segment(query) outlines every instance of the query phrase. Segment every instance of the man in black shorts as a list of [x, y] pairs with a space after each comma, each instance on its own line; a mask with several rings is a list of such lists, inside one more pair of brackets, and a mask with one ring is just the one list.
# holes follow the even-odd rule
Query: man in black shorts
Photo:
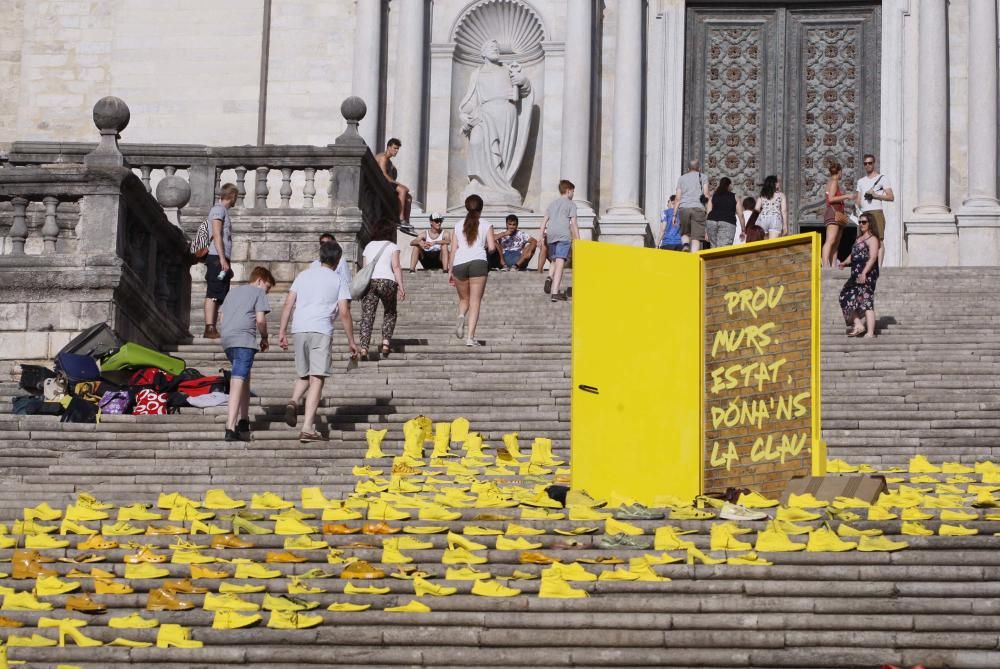
[[203, 336], [210, 339], [218, 339], [220, 335], [217, 328], [217, 320], [219, 308], [229, 291], [230, 283], [233, 274], [230, 262], [232, 250], [232, 227], [229, 209], [233, 207], [238, 196], [238, 189], [232, 182], [221, 186], [219, 202], [212, 207], [208, 216], [211, 235], [206, 262], [206, 295], [204, 305], [205, 328]]
[[430, 215], [430, 229], [419, 233], [415, 239], [410, 242], [410, 246], [414, 247], [410, 257], [410, 273], [415, 272], [418, 260], [425, 270], [440, 270], [447, 272], [450, 243], [450, 233], [442, 230], [444, 215], [436, 212]]

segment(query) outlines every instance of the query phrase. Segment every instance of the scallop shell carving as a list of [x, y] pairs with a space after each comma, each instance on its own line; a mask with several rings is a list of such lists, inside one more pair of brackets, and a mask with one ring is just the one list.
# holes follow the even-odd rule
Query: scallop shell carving
[[484, 0], [467, 9], [457, 22], [454, 32], [457, 59], [468, 64], [482, 64], [481, 48], [486, 41], [495, 40], [499, 43], [502, 61], [528, 63], [541, 59], [543, 55], [541, 44], [545, 37], [541, 19], [534, 11], [522, 3], [515, 0]]

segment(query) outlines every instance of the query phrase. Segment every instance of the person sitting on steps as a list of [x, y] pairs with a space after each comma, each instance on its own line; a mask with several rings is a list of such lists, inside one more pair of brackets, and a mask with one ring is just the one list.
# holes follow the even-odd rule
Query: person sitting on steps
[[415, 273], [418, 260], [425, 270], [440, 270], [447, 273], [450, 244], [450, 232], [442, 230], [444, 215], [436, 212], [430, 215], [430, 230], [420, 232], [418, 236], [410, 242], [410, 246], [415, 248], [411, 252], [409, 273]]
[[397, 181], [398, 173], [391, 159], [397, 155], [401, 147], [401, 141], [396, 138], [390, 138], [387, 143], [386, 150], [377, 154], [375, 158], [387, 181], [395, 188], [399, 201], [399, 226], [402, 231], [412, 234], [412, 228], [409, 224], [412, 198], [409, 188]]
[[499, 249], [498, 258], [500, 268], [504, 270], [515, 270], [522, 271], [526, 270], [530, 261], [534, 254], [537, 247], [537, 241], [526, 233], [519, 230], [519, 220], [516, 215], [511, 214], [506, 217], [506, 229], [495, 236]]

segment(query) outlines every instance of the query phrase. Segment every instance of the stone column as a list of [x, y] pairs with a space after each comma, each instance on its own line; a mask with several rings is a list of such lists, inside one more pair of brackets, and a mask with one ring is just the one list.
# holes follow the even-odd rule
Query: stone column
[[451, 43], [439, 44], [435, 43], [430, 46], [430, 108], [428, 126], [427, 165], [441, 166], [441, 169], [429, 170], [426, 176], [426, 194], [424, 203], [427, 211], [445, 211], [448, 206], [448, 169], [444, 168], [449, 164], [451, 116], [454, 103], [452, 99], [452, 77], [454, 60], [455, 44]]
[[638, 202], [641, 146], [642, 96], [643, 6], [642, 0], [619, 0], [618, 4], [614, 75], [614, 104], [612, 192], [612, 204], [608, 211], [612, 214], [634, 214], [639, 212]]
[[396, 4], [400, 5], [399, 26], [405, 26], [405, 37], [398, 41], [395, 96], [393, 102], [392, 124], [386, 139], [390, 136], [398, 137], [402, 143], [400, 153], [394, 161], [397, 167], [400, 182], [408, 186], [414, 199], [414, 214], [421, 209], [420, 203], [425, 201], [422, 185], [423, 146], [422, 137], [425, 104], [424, 79], [426, 55], [426, 44], [424, 39], [427, 10], [427, 0], [396, 0]]
[[369, 111], [366, 120], [358, 130], [373, 153], [378, 153], [381, 142], [378, 129], [381, 106], [381, 86], [380, 81], [382, 46], [383, 0], [356, 0], [355, 44], [363, 45], [354, 50], [354, 58], [352, 80], [352, 95], [361, 97], [365, 102]]
[[920, 143], [917, 170], [917, 192], [918, 202], [913, 211], [919, 215], [938, 217], [951, 213], [947, 204], [948, 168], [948, 103], [949, 96], [948, 73], [948, 39], [947, 0], [922, 0], [919, 6], [918, 49], [919, 103], [917, 112], [918, 134]]
[[593, 25], [593, 2], [589, 0], [566, 0], [567, 11], [565, 49], [565, 67], [563, 85], [562, 142], [561, 178], [571, 180], [576, 187], [575, 198], [580, 209], [592, 214], [592, 207], [589, 197], [589, 163], [590, 155]]
[[996, 3], [992, 0], [981, 1], [973, 0], [969, 3], [968, 64], [968, 191], [958, 214], [960, 264], [965, 265], [1000, 265], [1000, 203], [997, 198], [997, 160], [998, 71], [997, 52], [998, 27]]

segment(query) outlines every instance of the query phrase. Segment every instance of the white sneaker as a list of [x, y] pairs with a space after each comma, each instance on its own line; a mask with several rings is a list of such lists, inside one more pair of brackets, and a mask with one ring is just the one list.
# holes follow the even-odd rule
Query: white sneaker
[[460, 339], [465, 338], [466, 316], [459, 314], [456, 324], [456, 337]]
[[719, 514], [719, 518], [726, 520], [741, 521], [748, 521], [769, 519], [769, 515], [763, 512], [749, 509], [748, 508], [727, 502], [723, 506]]
[[468, 347], [481, 347], [482, 345], [479, 341], [471, 338], [470, 338], [466, 340], [465, 345]]

